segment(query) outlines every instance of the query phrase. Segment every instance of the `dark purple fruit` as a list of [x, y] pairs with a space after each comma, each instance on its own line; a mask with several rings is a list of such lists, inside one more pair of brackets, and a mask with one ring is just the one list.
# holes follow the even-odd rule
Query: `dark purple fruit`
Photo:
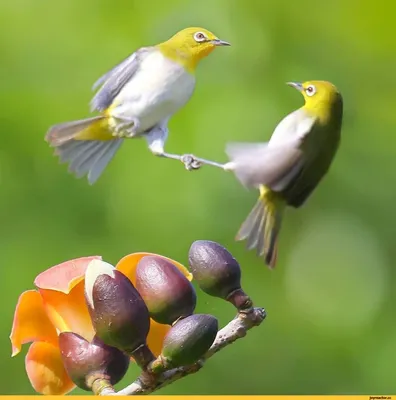
[[128, 278], [120, 272], [116, 270], [106, 263], [100, 261], [103, 265], [97, 264], [88, 266], [85, 278], [85, 296], [94, 329], [98, 337], [106, 344], [117, 348], [129, 354], [133, 353], [138, 347], [145, 345], [150, 326], [150, 319], [147, 307], [139, 293]]
[[189, 265], [195, 280], [203, 291], [212, 296], [227, 299], [230, 293], [241, 288], [241, 271], [239, 263], [235, 259], [225, 248], [216, 242], [204, 240], [197, 240], [191, 246], [189, 252]]
[[159, 323], [172, 325], [178, 319], [191, 315], [194, 311], [196, 304], [196, 295], [195, 290], [191, 283], [174, 264], [163, 258], [156, 256], [145, 256], [139, 261], [136, 271], [136, 287], [147, 306], [152, 319]]
[[99, 379], [106, 381], [112, 385], [117, 384], [125, 375], [129, 367], [130, 359], [126, 354], [121, 351], [102, 342], [99, 338], [95, 337], [92, 342], [89, 342], [79, 335], [72, 332], [64, 332], [59, 334], [59, 345], [64, 366], [71, 380], [80, 388], [87, 391], [91, 391], [94, 381]]

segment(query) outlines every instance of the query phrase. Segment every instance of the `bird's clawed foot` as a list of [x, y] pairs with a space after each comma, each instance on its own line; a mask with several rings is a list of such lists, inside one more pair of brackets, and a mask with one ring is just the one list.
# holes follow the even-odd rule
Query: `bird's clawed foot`
[[117, 118], [117, 123], [115, 127], [114, 126], [113, 136], [119, 138], [131, 138], [135, 136], [136, 136], [140, 126], [138, 119], [134, 118], [127, 118], [129, 119], [124, 118], [120, 119], [121, 118]]
[[200, 169], [202, 165], [201, 161], [198, 160], [194, 155], [190, 154], [184, 154], [186, 155], [182, 155], [180, 160], [188, 171]]
[[186, 170], [191, 171], [200, 169], [204, 165], [208, 165], [223, 169], [223, 170], [227, 170], [226, 168], [227, 164], [222, 164], [209, 160], [197, 157], [195, 155], [189, 154], [180, 155], [163, 152], [163, 148], [159, 148], [155, 149], [152, 145], [151, 149], [152, 153], [157, 156], [180, 161], [184, 164]]
[[206, 165], [216, 167], [224, 170], [227, 171], [228, 164], [223, 164], [210, 160], [209, 160], [202, 158], [197, 157], [191, 154], [185, 154], [180, 157], [180, 159], [183, 163], [184, 164], [186, 169], [190, 171], [191, 170], [195, 170], [199, 169], [204, 165]]

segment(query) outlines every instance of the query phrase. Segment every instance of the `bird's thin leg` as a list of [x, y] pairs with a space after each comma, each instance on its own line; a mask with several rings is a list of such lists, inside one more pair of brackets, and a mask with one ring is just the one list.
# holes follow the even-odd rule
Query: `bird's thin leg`
[[170, 159], [177, 160], [183, 163], [186, 169], [189, 170], [199, 169], [202, 165], [198, 163], [192, 158], [184, 158], [185, 156], [169, 153], [163, 151], [153, 150], [152, 149], [152, 153], [156, 156], [165, 158]]
[[188, 170], [189, 168], [186, 166], [191, 166], [192, 168], [191, 169], [197, 169], [201, 167], [203, 165], [208, 165], [219, 168], [224, 169], [226, 169], [226, 164], [222, 164], [215, 161], [210, 160], [198, 157], [194, 155], [190, 154], [186, 154], [181, 156], [181, 160], [185, 165]]
[[187, 154], [181, 155], [169, 153], [165, 152], [164, 147], [168, 134], [168, 130], [165, 123], [161, 126], [159, 126], [147, 133], [145, 135], [150, 150], [155, 156], [181, 161], [184, 165], [186, 169], [190, 171], [199, 169], [203, 165], [209, 165], [220, 168], [227, 171], [227, 164], [222, 164], [209, 160], [197, 157], [191, 154]]
[[182, 156], [175, 154], [168, 153], [164, 152], [155, 151], [151, 152], [156, 156], [165, 158], [172, 159], [180, 161], [182, 161]]
[[191, 154], [180, 155], [163, 152], [154, 152], [155, 155], [162, 157], [176, 160], [181, 161], [184, 165], [186, 169], [190, 171], [200, 169], [204, 165], [208, 165], [216, 167], [224, 170], [228, 170], [228, 164], [230, 163], [223, 164], [213, 161], [197, 157]]

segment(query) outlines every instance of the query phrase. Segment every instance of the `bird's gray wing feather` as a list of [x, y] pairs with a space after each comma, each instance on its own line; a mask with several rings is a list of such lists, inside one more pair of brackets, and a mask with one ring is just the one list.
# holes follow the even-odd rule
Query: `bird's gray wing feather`
[[245, 186], [257, 187], [261, 185], [265, 185], [278, 192], [282, 192], [288, 188], [297, 178], [302, 172], [305, 167], [306, 161], [306, 154], [302, 147], [305, 139], [310, 132], [315, 122], [315, 118], [309, 118], [303, 110], [299, 109], [286, 116], [278, 125], [274, 131], [269, 142], [265, 143], [231, 143], [227, 145], [226, 152], [229, 157], [232, 164], [235, 175]]
[[138, 50], [124, 60], [97, 80], [93, 86], [93, 90], [96, 90], [100, 85], [101, 87], [91, 101], [91, 111], [97, 111], [101, 112], [107, 109], [112, 103], [114, 99], [120, 92], [124, 86], [139, 69], [142, 60], [152, 49], [152, 47], [146, 47]]
[[259, 187], [261, 184], [269, 187], [276, 191], [281, 191], [290, 183], [296, 174], [300, 171], [303, 164], [303, 152], [297, 147], [283, 145], [275, 146], [269, 146], [268, 143], [229, 143], [226, 148], [226, 152], [233, 166], [233, 171], [240, 182], [247, 187]]
[[88, 180], [91, 185], [95, 183], [101, 175], [106, 167], [110, 162], [123, 142], [124, 139], [116, 138], [118, 139], [104, 141], [100, 140], [72, 140], [64, 143], [57, 147], [56, 151], [60, 158], [61, 162], [65, 163], [69, 163], [69, 171], [74, 174], [79, 178], [87, 174]]

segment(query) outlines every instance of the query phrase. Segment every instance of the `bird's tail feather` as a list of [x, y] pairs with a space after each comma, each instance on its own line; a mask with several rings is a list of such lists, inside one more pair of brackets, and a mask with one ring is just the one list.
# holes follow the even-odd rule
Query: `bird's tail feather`
[[246, 246], [250, 250], [255, 248], [258, 256], [264, 256], [265, 262], [271, 269], [275, 268], [277, 259], [278, 238], [280, 230], [285, 207], [285, 203], [279, 195], [264, 186], [260, 188], [260, 197], [246, 219], [241, 226], [236, 236], [236, 240], [246, 240]]
[[59, 156], [61, 163], [69, 163], [69, 171], [79, 178], [87, 174], [90, 185], [94, 184], [101, 175], [106, 167], [110, 162], [121, 145], [124, 139], [114, 138], [110, 132], [105, 117], [100, 116], [82, 120], [64, 123], [53, 126], [48, 132], [46, 136], [46, 141], [49, 142], [50, 146], [55, 148], [55, 154]]

